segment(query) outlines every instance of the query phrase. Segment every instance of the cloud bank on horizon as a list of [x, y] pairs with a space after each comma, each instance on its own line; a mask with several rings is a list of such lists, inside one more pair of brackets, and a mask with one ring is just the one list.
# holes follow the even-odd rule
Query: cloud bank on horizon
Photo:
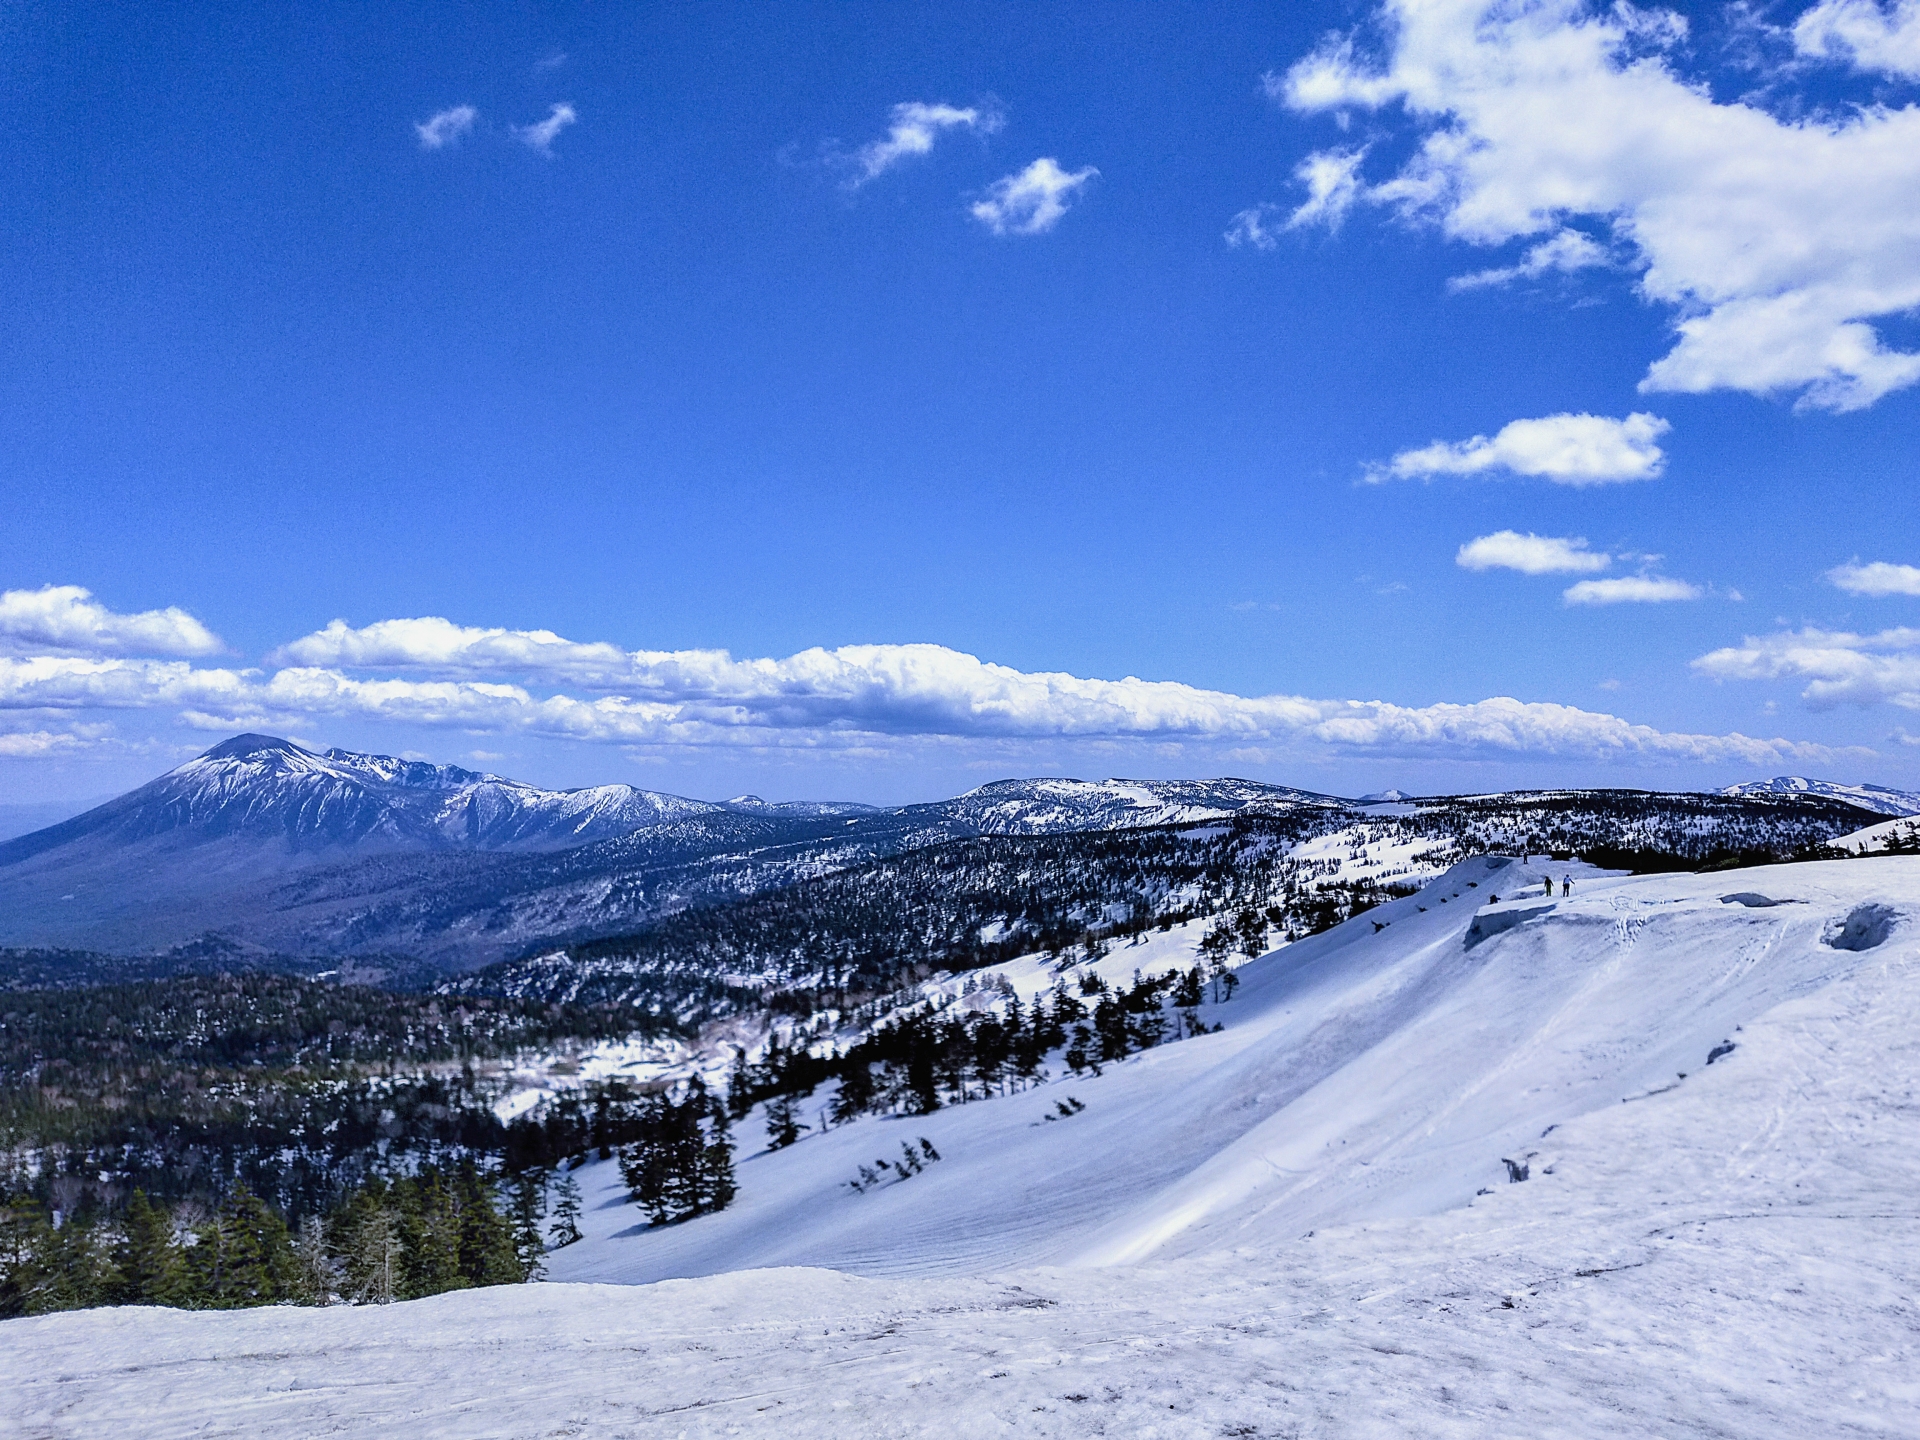
[[[65, 637], [59, 652], [0, 654], [0, 715], [14, 720], [11, 755], [43, 755], [114, 743], [110, 717], [118, 711], [169, 711], [185, 726], [203, 730], [296, 726], [327, 717], [633, 746], [748, 746], [811, 750], [849, 749], [905, 739], [959, 742], [1077, 738], [1427, 757], [1525, 755], [1758, 764], [1831, 758], [1828, 747], [1776, 738], [1675, 733], [1570, 706], [1499, 698], [1413, 707], [1372, 700], [1240, 695], [1168, 681], [1091, 679], [1058, 672], [1025, 672], [931, 643], [813, 648], [785, 658], [741, 659], [719, 650], [629, 651], [605, 642], [575, 642], [550, 631], [461, 626], [439, 617], [392, 619], [356, 628], [339, 619], [270, 653], [263, 668], [203, 667], [186, 660], [121, 654], [125, 636], [152, 635], [155, 644], [199, 643], [212, 632], [176, 610], [117, 617], [74, 586], [0, 595], [0, 634], [30, 652], [40, 636]], [[73, 643], [88, 633], [106, 637], [94, 647]]]

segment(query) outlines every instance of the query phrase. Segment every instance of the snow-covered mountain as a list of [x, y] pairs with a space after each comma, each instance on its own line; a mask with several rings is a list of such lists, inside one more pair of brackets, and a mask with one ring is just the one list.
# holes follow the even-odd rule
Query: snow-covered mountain
[[1720, 793], [1741, 796], [1776, 795], [1811, 795], [1835, 798], [1877, 813], [1896, 816], [1920, 815], [1920, 792], [1905, 791], [1871, 784], [1850, 785], [1795, 776], [1787, 776], [1725, 787]]
[[556, 792], [461, 768], [332, 749], [320, 754], [285, 739], [249, 734], [228, 740], [132, 792], [52, 827], [0, 844], [0, 867], [77, 843], [131, 844], [161, 838], [188, 844], [231, 838], [271, 841], [293, 853], [360, 847], [517, 849], [555, 848], [618, 835], [667, 820], [717, 811], [716, 806], [619, 784]]
[[1065, 778], [996, 781], [948, 800], [907, 808], [900, 812], [957, 822], [983, 834], [1026, 835], [1192, 823], [1248, 814], [1278, 814], [1305, 809], [1332, 811], [1347, 808], [1351, 802], [1334, 797], [1259, 782], [1231, 778], [1191, 781], [1142, 781], [1115, 779], [1094, 782]]
[[[757, 1149], [763, 1115], [739, 1123], [738, 1196], [727, 1210], [656, 1228], [627, 1203], [615, 1162], [583, 1166], [585, 1240], [548, 1254], [549, 1283], [460, 1291], [402, 1305], [214, 1312], [99, 1310], [8, 1321], [0, 1378], [24, 1434], [386, 1433], [400, 1407], [418, 1433], [489, 1437], [552, 1432], [783, 1436], [1523, 1435], [1799, 1438], [1920, 1434], [1912, 1296], [1920, 1286], [1920, 1154], [1911, 1115], [1920, 1073], [1920, 858], [1887, 858], [1695, 875], [1576, 877], [1571, 897], [1513, 899], [1564, 871], [1482, 858], [1463, 863], [1416, 895], [1243, 965], [1238, 995], [1203, 1010], [1214, 1031], [988, 1100], [812, 1130], [784, 1150]], [[939, 1159], [886, 1184], [847, 1184], [906, 1142]], [[1016, 992], [1054, 978], [1031, 965], [1005, 973]], [[1189, 962], [1170, 934], [1144, 964]], [[997, 984], [964, 1003], [1005, 1004]]]
[[831, 801], [769, 801], [757, 795], [743, 794], [722, 802], [724, 808], [733, 812], [753, 815], [798, 818], [844, 818], [879, 813], [879, 807], [855, 802]]
[[[870, 935], [910, 914], [950, 920], [948, 894], [1003, 893], [1010, 925], [1029, 886], [1066, 893], [1094, 874], [1144, 873], [1129, 854], [1189, 849], [1217, 889], [1236, 861], [1203, 854], [1211, 844], [1275, 855], [1297, 852], [1314, 885], [1415, 882], [1474, 852], [1607, 854], [1615, 865], [1722, 863], [1743, 857], [1783, 858], [1860, 828], [1874, 815], [1856, 797], [1801, 790], [1718, 796], [1581, 790], [1364, 804], [1244, 779], [1165, 781], [1046, 779], [997, 781], [948, 800], [886, 809], [836, 802], [700, 801], [617, 784], [554, 792], [483, 772], [250, 736], [237, 736], [135, 791], [61, 823], [0, 844], [0, 943], [146, 955], [204, 941], [291, 956], [398, 956], [458, 971], [639, 931], [681, 911], [726, 905], [774, 888], [814, 883], [935, 846], [982, 842], [910, 883], [883, 869], [848, 889], [834, 942], [868, 954]], [[1074, 835], [1114, 838], [1080, 858], [1021, 850], [1021, 845]], [[1108, 889], [1088, 912], [1089, 922], [1166, 898]], [[743, 973], [772, 973], [787, 962], [757, 953], [743, 957]]]

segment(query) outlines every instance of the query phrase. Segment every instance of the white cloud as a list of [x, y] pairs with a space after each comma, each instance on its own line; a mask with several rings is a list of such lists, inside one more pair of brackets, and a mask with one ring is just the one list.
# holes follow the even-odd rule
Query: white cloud
[[1041, 157], [1020, 172], [996, 180], [984, 199], [971, 206], [972, 215], [997, 235], [1032, 235], [1050, 230], [1064, 214], [1075, 194], [1100, 173], [1093, 166], [1074, 172], [1063, 171], [1053, 157]]
[[1637, 576], [1581, 581], [1563, 591], [1563, 602], [1568, 605], [1601, 606], [1625, 603], [1664, 603], [1697, 599], [1704, 593], [1701, 587], [1681, 580], [1656, 576]]
[[1584, 414], [1562, 414], [1510, 422], [1491, 438], [1478, 435], [1462, 442], [1438, 442], [1397, 453], [1386, 465], [1370, 469], [1370, 479], [1417, 478], [1448, 474], [1472, 475], [1498, 470], [1545, 478], [1555, 483], [1582, 486], [1649, 479], [1661, 474], [1665, 458], [1657, 440], [1671, 428], [1666, 420], [1640, 411], [1620, 419]]
[[646, 663], [670, 658], [662, 652], [627, 652], [611, 644], [573, 642], [547, 630], [512, 631], [501, 628], [463, 627], [438, 616], [380, 621], [358, 629], [337, 618], [321, 630], [279, 648], [266, 657], [269, 664], [322, 668], [428, 669], [465, 678], [499, 674], [532, 675], [555, 683], [582, 685], [595, 689], [620, 689], [648, 683]]
[[459, 105], [441, 111], [414, 126], [422, 149], [439, 150], [456, 143], [473, 129], [478, 117], [478, 111], [471, 105]]
[[[1667, 733], [1604, 714], [1508, 698], [1421, 707], [1286, 695], [1244, 696], [1167, 681], [1090, 679], [1059, 672], [1024, 672], [937, 645], [860, 645], [808, 650], [782, 658], [737, 658], [722, 650], [628, 651], [611, 644], [573, 641], [549, 631], [470, 627], [427, 616], [352, 627], [339, 620], [269, 656], [266, 669], [199, 667], [187, 660], [95, 654], [0, 654], [0, 735], [31, 736], [0, 742], [0, 755], [54, 754], [111, 733], [83, 717], [130, 711], [162, 712], [194, 728], [306, 730], [319, 718], [459, 729], [476, 736], [525, 735], [645, 747], [727, 746], [863, 754], [903, 743], [999, 747], [1066, 740], [1159, 747], [1275, 747], [1292, 752], [1353, 751], [1470, 758], [1521, 754], [1671, 761], [1770, 761], [1824, 757], [1824, 749], [1776, 739]], [[118, 621], [182, 615], [162, 611]]]
[[230, 705], [257, 688], [257, 681], [246, 672], [223, 669], [199, 669], [184, 661], [45, 655], [18, 657], [0, 656], [0, 710], [152, 709], [194, 705]]
[[893, 106], [888, 136], [861, 147], [850, 157], [857, 171], [848, 183], [853, 189], [873, 179], [905, 159], [929, 154], [940, 132], [953, 128], [965, 128], [987, 135], [1000, 129], [1004, 118], [994, 110], [977, 107], [960, 108], [945, 104], [907, 102]]
[[569, 103], [555, 103], [546, 119], [524, 127], [515, 127], [514, 133], [528, 147], [545, 156], [551, 156], [553, 144], [563, 129], [577, 121], [577, 112]]
[[[1469, 704], [1420, 707], [1288, 696], [1246, 697], [1164, 681], [1087, 679], [1066, 674], [1022, 672], [936, 645], [879, 645], [807, 650], [783, 659], [738, 659], [723, 651], [623, 652], [611, 645], [571, 642], [550, 632], [470, 628], [432, 619], [387, 621], [356, 630], [339, 622], [284, 648], [282, 655], [309, 663], [276, 673], [260, 693], [269, 704], [300, 710], [622, 742], [859, 748], [884, 737], [945, 737], [975, 741], [1070, 738], [1220, 744], [1271, 743], [1414, 754], [1524, 753], [1752, 762], [1824, 754], [1819, 748], [1741, 736], [1674, 735], [1569, 707], [1499, 698]], [[493, 674], [500, 680], [356, 680], [329, 665], [428, 670], [467, 677]], [[530, 687], [558, 681], [607, 691], [595, 699], [535, 695]]]
[[1463, 568], [1480, 571], [1496, 568], [1510, 569], [1533, 575], [1556, 573], [1590, 573], [1608, 568], [1611, 562], [1609, 555], [1588, 550], [1585, 538], [1544, 537], [1531, 533], [1523, 534], [1510, 530], [1503, 530], [1473, 540], [1461, 546], [1456, 556], [1456, 563]]
[[0, 734], [0, 758], [42, 758], [54, 755], [68, 754], [89, 748], [90, 742], [87, 736], [62, 731], [37, 730]]
[[1456, 292], [1499, 285], [1520, 279], [1536, 279], [1548, 273], [1567, 273], [1611, 264], [1611, 258], [1604, 248], [1579, 231], [1567, 229], [1529, 248], [1515, 266], [1489, 269], [1449, 279], [1447, 289]]
[[1308, 197], [1289, 217], [1288, 228], [1300, 228], [1321, 223], [1336, 232], [1349, 211], [1363, 192], [1358, 170], [1365, 156], [1365, 147], [1351, 149], [1336, 149], [1311, 153], [1296, 169], [1296, 177], [1307, 187]]
[[1278, 242], [1278, 228], [1271, 224], [1282, 208], [1268, 202], [1236, 213], [1223, 236], [1228, 246], [1236, 248], [1244, 244], [1260, 250], [1273, 250]]
[[1827, 578], [1838, 588], [1852, 594], [1875, 597], [1899, 595], [1920, 597], [1920, 567], [1882, 562], [1863, 564], [1856, 561], [1835, 568], [1827, 573]]
[[220, 639], [196, 618], [178, 607], [128, 614], [114, 613], [93, 599], [89, 591], [79, 586], [48, 586], [36, 591], [14, 590], [0, 593], [0, 649], [50, 651], [61, 653], [202, 656], [218, 653], [224, 648]]
[[1716, 650], [1691, 662], [1694, 669], [1713, 678], [1753, 680], [1802, 679], [1808, 682], [1801, 695], [1815, 706], [1888, 703], [1910, 710], [1920, 710], [1920, 629], [1898, 628], [1867, 635], [1806, 629], [1760, 637], [1746, 637], [1740, 645]]
[[[1920, 379], [1920, 355], [1888, 349], [1869, 322], [1920, 308], [1920, 106], [1864, 108], [1836, 118], [1781, 119], [1749, 103], [1720, 103], [1664, 53], [1686, 33], [1679, 17], [1622, 4], [1598, 11], [1574, 0], [1516, 5], [1494, 0], [1388, 0], [1380, 12], [1388, 43], [1383, 65], [1368, 67], [1345, 40], [1323, 47], [1269, 86], [1299, 111], [1378, 108], [1398, 99], [1425, 133], [1414, 157], [1396, 176], [1359, 194], [1465, 242], [1488, 246], [1559, 233], [1574, 218], [1609, 228], [1615, 246], [1635, 259], [1642, 296], [1676, 309], [1678, 341], [1646, 374], [1642, 390], [1692, 392], [1726, 389], [1797, 396], [1801, 406], [1853, 410]], [[1838, 5], [1821, 35], [1841, 35], [1832, 26], [1868, 15], [1861, 6]], [[1908, 4], [1888, 21], [1887, 36], [1908, 34]], [[1849, 43], [1854, 56], [1891, 54], [1858, 37]]]
[[1885, 7], [1873, 0], [1824, 0], [1802, 14], [1793, 27], [1794, 46], [1800, 54], [1816, 58], [1845, 57], [1858, 69], [1908, 78], [1920, 78], [1920, 0], [1897, 0]]

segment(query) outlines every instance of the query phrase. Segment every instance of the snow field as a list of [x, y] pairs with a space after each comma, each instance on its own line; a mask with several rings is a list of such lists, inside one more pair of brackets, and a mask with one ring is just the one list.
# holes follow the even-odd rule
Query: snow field
[[[1920, 1434], [1920, 859], [1888, 858], [1697, 876], [1576, 877], [1575, 895], [1544, 902], [1519, 867], [1468, 861], [1422, 893], [1247, 965], [1224, 1032], [1158, 1048], [1093, 1076], [908, 1120], [864, 1121], [740, 1162], [741, 1197], [729, 1211], [656, 1232], [616, 1196], [612, 1165], [592, 1165], [588, 1239], [550, 1257], [555, 1279], [701, 1277], [635, 1287], [551, 1284], [455, 1294], [388, 1308], [200, 1313], [105, 1309], [8, 1323], [0, 1353], [0, 1435], [716, 1435], [1883, 1436]], [[856, 1196], [842, 1184], [856, 1164], [923, 1133], [946, 1157], [913, 1179]], [[1038, 1117], [1069, 1092], [1088, 1108], [1054, 1124]], [[1528, 1166], [1526, 1183], [1507, 1183], [1505, 1158]]]

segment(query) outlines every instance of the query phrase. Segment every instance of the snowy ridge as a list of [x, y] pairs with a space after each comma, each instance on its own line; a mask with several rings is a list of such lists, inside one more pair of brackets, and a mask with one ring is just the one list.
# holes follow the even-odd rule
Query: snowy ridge
[[[823, 1265], [873, 1274], [1173, 1257], [1367, 1219], [1441, 1212], [1506, 1179], [1504, 1159], [1526, 1160], [1547, 1127], [1668, 1085], [1704, 1066], [1708, 1051], [1774, 1005], [1853, 969], [1870, 955], [1828, 943], [1857, 908], [1898, 896], [1896, 938], [1912, 947], [1920, 908], [1920, 858], [1796, 865], [1701, 876], [1605, 877], [1587, 867], [1526, 865], [1486, 858], [1462, 863], [1425, 889], [1241, 967], [1239, 996], [1202, 1012], [1225, 1031], [1148, 1050], [1095, 1076], [1061, 1077], [1033, 1092], [898, 1121], [860, 1121], [742, 1161], [740, 1200], [728, 1211], [663, 1231], [635, 1233], [624, 1207], [595, 1211], [612, 1227], [553, 1257], [555, 1278], [632, 1282], [769, 1265]], [[842, 1182], [906, 1132], [929, 1137], [947, 1160], [884, 1198], [847, 1193]], [[1068, 1123], [1040, 1124], [1056, 1098], [1070, 1091], [1088, 1110]], [[618, 1173], [608, 1164], [584, 1171], [605, 1201], [618, 1199]], [[1177, 950], [1137, 960], [1148, 973], [1191, 955]], [[1117, 946], [1111, 962], [1131, 967], [1140, 952]]]
[[[402, 1306], [198, 1314], [110, 1309], [9, 1322], [0, 1375], [24, 1434], [326, 1434], [484, 1437], [551, 1433], [810, 1436], [1662, 1436], [1906, 1435], [1920, 1431], [1920, 1349], [1911, 1302], [1920, 1280], [1920, 1148], [1911, 1123], [1920, 1066], [1920, 859], [1893, 858], [1627, 880], [1576, 872], [1570, 896], [1512, 895], [1548, 875], [1477, 860], [1393, 909], [1253, 961], [1221, 1033], [1157, 1048], [1093, 1076], [909, 1119], [859, 1122], [744, 1161], [734, 1209], [653, 1231], [614, 1195], [610, 1164], [588, 1167], [590, 1239], [550, 1257], [556, 1275], [706, 1275], [649, 1288], [552, 1284], [446, 1295]], [[905, 1135], [931, 1137], [945, 1158], [910, 1181], [856, 1195], [829, 1182]], [[1067, 1092], [1086, 1108], [1055, 1124], [1037, 1116]]]
[[1777, 777], [1766, 781], [1748, 782], [1726, 787], [1719, 793], [1740, 796], [1775, 795], [1814, 795], [1839, 799], [1871, 811], [1894, 816], [1920, 815], [1920, 793], [1869, 784], [1851, 785], [1799, 777]]
[[1224, 819], [1237, 814], [1285, 814], [1303, 809], [1338, 810], [1348, 806], [1345, 800], [1285, 787], [1231, 778], [1195, 781], [1136, 781], [1112, 779], [1096, 782], [1064, 778], [996, 781], [949, 800], [905, 809], [899, 814], [935, 813], [986, 834], [1029, 835], [1078, 830], [1133, 828]]

